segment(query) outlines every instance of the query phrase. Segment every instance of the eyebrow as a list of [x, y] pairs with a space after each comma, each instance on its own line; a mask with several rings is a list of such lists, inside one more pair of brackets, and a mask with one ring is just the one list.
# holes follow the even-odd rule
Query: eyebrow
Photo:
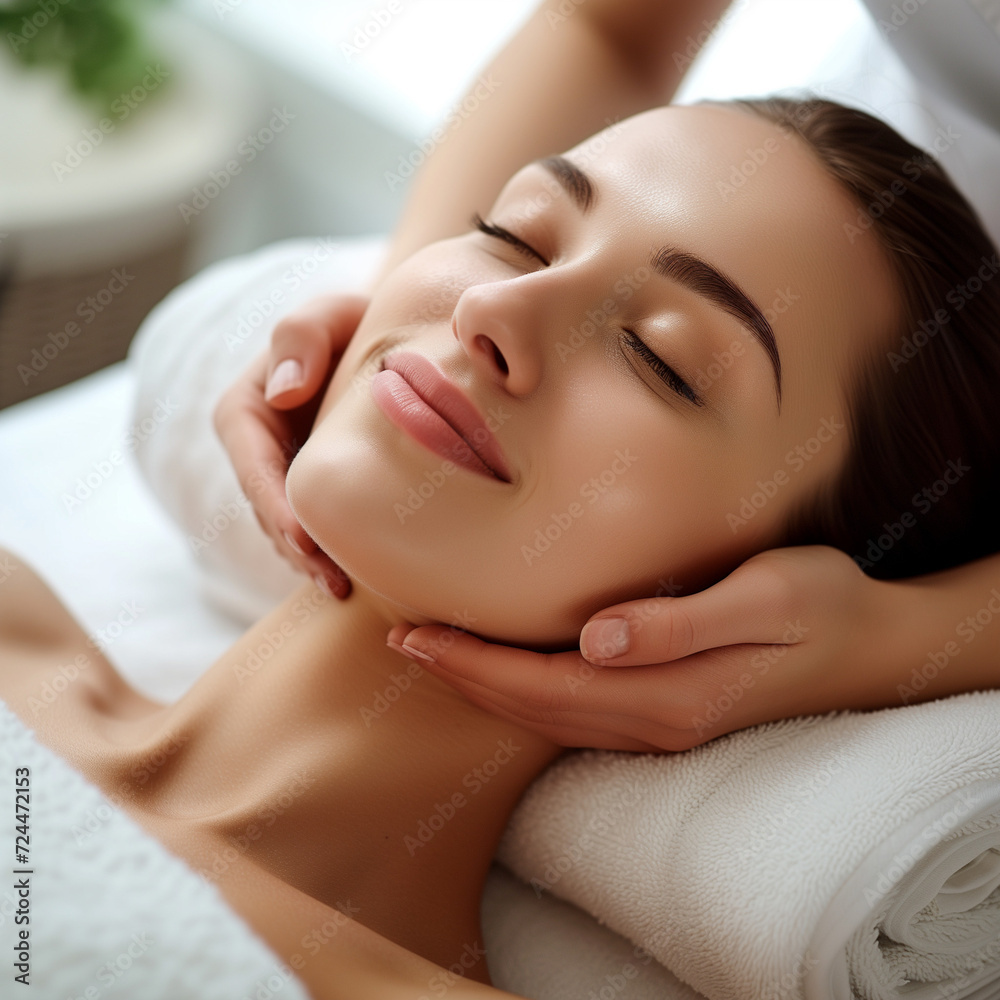
[[590, 178], [585, 172], [563, 156], [553, 155], [536, 162], [549, 171], [559, 182], [570, 197], [581, 211], [585, 215], [597, 200], [596, 189]]
[[[708, 262], [694, 254], [674, 247], [665, 246], [652, 252], [649, 259], [649, 267], [665, 278], [675, 281], [714, 304], [737, 319], [760, 344], [767, 355], [774, 373], [778, 410], [780, 414], [782, 389], [781, 378], [781, 361], [773, 331], [759, 307], [734, 281]], [[597, 202], [598, 194], [595, 184], [585, 172], [563, 156], [550, 156], [535, 162], [553, 175], [584, 215]]]

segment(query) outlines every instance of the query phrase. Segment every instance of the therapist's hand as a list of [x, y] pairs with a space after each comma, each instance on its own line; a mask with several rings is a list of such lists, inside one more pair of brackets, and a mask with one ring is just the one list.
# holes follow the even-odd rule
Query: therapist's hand
[[325, 389], [370, 300], [360, 295], [337, 294], [317, 297], [281, 320], [273, 330], [270, 350], [261, 354], [223, 395], [214, 412], [215, 427], [260, 524], [280, 554], [297, 569], [313, 577], [317, 584], [342, 599], [349, 594], [351, 585], [345, 574], [318, 548], [293, 515], [285, 493], [286, 474], [292, 458], [308, 436]]
[[[470, 701], [563, 745], [634, 751], [685, 750], [730, 731], [772, 720], [841, 709], [879, 708], [902, 704], [896, 687], [910, 655], [925, 655], [906, 650], [908, 608], [892, 583], [867, 577], [847, 554], [831, 547], [815, 545], [774, 549], [753, 556], [717, 584], [693, 595], [658, 597], [621, 604], [594, 614], [581, 633], [583, 652], [544, 654], [488, 643], [453, 627], [399, 625], [390, 630], [388, 643], [463, 693]], [[615, 635], [615, 617], [628, 624], [627, 650]]]

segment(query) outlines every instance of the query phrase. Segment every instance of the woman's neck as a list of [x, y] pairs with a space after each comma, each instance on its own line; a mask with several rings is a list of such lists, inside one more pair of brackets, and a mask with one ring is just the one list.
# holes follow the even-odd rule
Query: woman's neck
[[[119, 749], [113, 766], [119, 775], [143, 775], [141, 794], [147, 808], [223, 835], [231, 850], [245, 854], [328, 905], [349, 905], [354, 919], [446, 967], [476, 951], [480, 893], [492, 856], [509, 816], [524, 789], [561, 750], [550, 741], [476, 707], [437, 678], [386, 646], [385, 635], [402, 617], [377, 596], [357, 586], [346, 602], [337, 602], [307, 584], [244, 634], [179, 701], [144, 721], [110, 723], [106, 735]], [[225, 878], [225, 852], [201, 869], [208, 878]]]

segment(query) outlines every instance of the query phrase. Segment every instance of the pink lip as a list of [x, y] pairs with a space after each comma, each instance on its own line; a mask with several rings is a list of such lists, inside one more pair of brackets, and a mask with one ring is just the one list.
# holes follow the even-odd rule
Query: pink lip
[[415, 352], [399, 351], [384, 358], [384, 369], [375, 376], [371, 384], [375, 402], [390, 421], [433, 452], [470, 470], [509, 483], [512, 477], [501, 448], [477, 409], [456, 386], [451, 383], [429, 359]]

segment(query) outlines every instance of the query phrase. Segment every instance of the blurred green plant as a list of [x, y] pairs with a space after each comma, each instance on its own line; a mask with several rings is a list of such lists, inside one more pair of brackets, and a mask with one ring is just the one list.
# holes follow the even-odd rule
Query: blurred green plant
[[144, 30], [150, 10], [171, 0], [15, 0], [5, 3], [0, 0], [0, 27], [12, 52], [26, 66], [54, 66], [65, 70], [72, 91], [97, 107], [100, 113], [106, 113], [114, 100], [129, 90], [141, 79], [149, 64], [156, 64], [159, 58]]

